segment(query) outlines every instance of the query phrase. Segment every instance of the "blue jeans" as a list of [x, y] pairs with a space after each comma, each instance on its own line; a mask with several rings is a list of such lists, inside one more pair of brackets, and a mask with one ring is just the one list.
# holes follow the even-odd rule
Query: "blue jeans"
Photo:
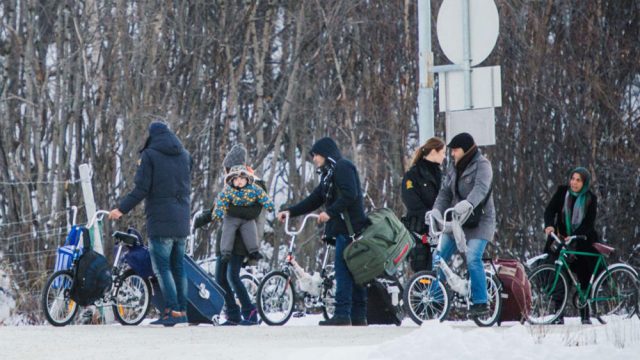
[[151, 256], [152, 266], [159, 283], [164, 299], [165, 309], [169, 310], [182, 312], [186, 311], [187, 306], [186, 302], [187, 286], [187, 282], [183, 264], [185, 249], [186, 238], [152, 238], [149, 243], [149, 249]]
[[352, 241], [350, 237], [339, 234], [336, 238], [335, 273], [336, 286], [335, 303], [335, 317], [344, 317], [354, 319], [366, 319], [367, 292], [365, 287], [356, 285], [343, 257], [344, 250]]
[[225, 301], [227, 318], [238, 323], [241, 319], [240, 308], [236, 302], [235, 296], [237, 296], [241, 304], [243, 312], [249, 312], [254, 308], [249, 295], [240, 278], [240, 271], [244, 256], [233, 254], [228, 263], [223, 263], [220, 256], [217, 257], [215, 273], [216, 281], [223, 289], [225, 293], [224, 297]]
[[[473, 304], [486, 304], [488, 301], [487, 287], [482, 257], [483, 253], [488, 241], [481, 239], [471, 239], [467, 241], [467, 250], [466, 257], [469, 276], [471, 283], [471, 300]], [[444, 234], [441, 241], [439, 254], [443, 261], [448, 262], [456, 249], [455, 239], [449, 234]], [[440, 269], [440, 278], [445, 279]]]

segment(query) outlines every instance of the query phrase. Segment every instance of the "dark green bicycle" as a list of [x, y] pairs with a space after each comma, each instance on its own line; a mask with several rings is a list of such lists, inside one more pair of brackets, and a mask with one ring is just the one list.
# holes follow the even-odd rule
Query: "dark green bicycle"
[[[623, 263], [618, 263], [607, 265], [606, 258], [613, 252], [614, 248], [600, 243], [594, 243], [594, 247], [599, 253], [592, 253], [570, 250], [569, 245], [576, 240], [585, 240], [585, 237], [580, 235], [567, 237], [564, 241], [558, 238], [555, 234], [551, 233], [555, 241], [554, 245], [560, 249], [558, 258], [554, 264], [543, 264], [532, 270], [529, 277], [532, 293], [532, 309], [528, 320], [534, 324], [549, 324], [562, 315], [567, 303], [572, 284], [576, 291], [573, 297], [573, 301], [576, 308], [581, 309], [588, 306], [591, 312], [603, 325], [607, 322], [606, 318], [629, 318], [637, 311], [639, 290], [637, 272], [630, 266]], [[589, 256], [598, 258], [587, 289], [582, 289], [575, 274], [570, 270], [568, 260], [574, 256]]]

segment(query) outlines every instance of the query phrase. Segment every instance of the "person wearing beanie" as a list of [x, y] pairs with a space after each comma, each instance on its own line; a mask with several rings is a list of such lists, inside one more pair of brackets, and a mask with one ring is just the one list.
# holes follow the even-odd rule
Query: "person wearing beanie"
[[313, 192], [299, 203], [280, 212], [277, 216], [282, 223], [289, 216], [293, 217], [309, 213], [325, 205], [325, 210], [319, 214], [318, 223], [326, 223], [324, 238], [330, 242], [335, 241], [335, 274], [336, 286], [334, 315], [331, 319], [320, 321], [319, 325], [347, 326], [351, 325], [366, 326], [367, 302], [367, 289], [355, 283], [343, 257], [345, 249], [352, 241], [350, 232], [344, 219], [349, 219], [353, 231], [357, 233], [366, 225], [367, 219], [364, 210], [363, 194], [357, 169], [353, 163], [342, 156], [334, 140], [326, 137], [317, 141], [312, 147], [310, 152], [313, 162], [321, 176], [320, 183]]
[[145, 199], [146, 228], [148, 232], [152, 266], [160, 284], [165, 303], [165, 310], [160, 319], [151, 323], [164, 326], [187, 325], [186, 308], [187, 281], [182, 262], [187, 238], [189, 234], [191, 178], [192, 159], [179, 140], [164, 122], [154, 121], [148, 127], [148, 136], [140, 152], [139, 164], [134, 180], [135, 188], [121, 200], [118, 207], [110, 211], [109, 218], [117, 220]]
[[249, 258], [253, 260], [258, 260], [262, 258], [259, 252], [256, 221], [239, 218], [226, 214], [229, 206], [238, 206], [240, 207], [251, 206], [257, 203], [269, 211], [274, 211], [274, 205], [267, 194], [261, 187], [254, 185], [254, 178], [245, 165], [236, 165], [231, 167], [229, 172], [225, 177], [225, 187], [218, 195], [212, 215], [212, 222], [222, 221], [222, 236], [220, 245], [221, 259], [223, 263], [228, 262], [231, 258], [235, 239], [236, 231], [240, 231], [245, 246], [249, 253]]
[[243, 144], [236, 144], [230, 149], [228, 153], [225, 157], [223, 161], [223, 166], [228, 173], [230, 169], [235, 166], [242, 165], [246, 166], [247, 160], [247, 151]]
[[[552, 250], [553, 237], [549, 235], [554, 232], [561, 238], [574, 235], [585, 235], [587, 240], [574, 240], [575, 250], [580, 252], [597, 253], [597, 251], [592, 245], [598, 241], [598, 234], [595, 227], [597, 212], [597, 196], [590, 190], [591, 176], [587, 168], [579, 167], [571, 171], [568, 181], [568, 185], [560, 185], [548, 204], [544, 212], [545, 228], [545, 233], [548, 237], [545, 247], [545, 252], [551, 255], [550, 259], [556, 260], [559, 252]], [[569, 264], [571, 269], [577, 276], [583, 290], [589, 287], [590, 278], [596, 264], [596, 258], [591, 256], [578, 256]], [[582, 324], [591, 324], [589, 306], [580, 309]], [[563, 313], [552, 323], [557, 324], [564, 324]], [[557, 300], [556, 308], [560, 307], [561, 300]]]
[[[495, 211], [492, 193], [492, 187], [493, 173], [491, 164], [479, 151], [472, 136], [467, 133], [462, 133], [453, 137], [448, 145], [454, 162], [448, 168], [444, 182], [434, 204], [434, 209], [441, 217], [445, 210], [452, 207], [460, 222], [466, 239], [467, 249], [466, 257], [471, 285], [471, 305], [469, 311], [470, 317], [477, 317], [485, 315], [490, 311], [482, 256], [486, 246], [489, 241], [493, 242], [496, 228]], [[448, 261], [456, 248], [455, 240], [451, 233], [444, 233], [439, 246], [439, 254], [443, 261]]]

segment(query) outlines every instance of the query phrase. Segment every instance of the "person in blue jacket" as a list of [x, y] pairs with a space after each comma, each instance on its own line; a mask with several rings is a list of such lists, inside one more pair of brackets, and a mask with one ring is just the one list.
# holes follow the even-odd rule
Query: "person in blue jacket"
[[165, 302], [165, 310], [160, 319], [151, 323], [155, 325], [173, 326], [187, 324], [186, 305], [187, 281], [183, 266], [183, 260], [187, 238], [190, 230], [190, 202], [192, 158], [175, 135], [164, 122], [154, 121], [148, 126], [149, 135], [140, 153], [139, 165], [135, 175], [135, 188], [121, 200], [119, 206], [108, 214], [110, 219], [118, 219], [132, 210], [136, 205], [145, 200], [146, 225], [149, 238], [149, 245], [153, 269], [158, 279]]
[[299, 203], [280, 212], [277, 216], [280, 221], [284, 221], [287, 215], [294, 217], [311, 212], [325, 204], [325, 210], [319, 214], [318, 223], [325, 223], [325, 239], [330, 242], [335, 240], [335, 256], [336, 300], [334, 317], [328, 320], [320, 321], [319, 325], [351, 325], [366, 326], [366, 304], [367, 296], [365, 287], [356, 285], [343, 257], [344, 250], [352, 241], [344, 219], [344, 214], [348, 214], [349, 219], [355, 232], [359, 231], [368, 223], [364, 210], [364, 202], [360, 179], [355, 165], [347, 159], [343, 158], [336, 144], [331, 138], [326, 137], [317, 141], [312, 147], [310, 153], [321, 177], [320, 183], [309, 196]]

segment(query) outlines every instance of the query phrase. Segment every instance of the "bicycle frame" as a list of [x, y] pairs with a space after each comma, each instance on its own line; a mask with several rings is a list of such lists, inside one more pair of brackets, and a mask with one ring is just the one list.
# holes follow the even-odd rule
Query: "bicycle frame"
[[[286, 216], [285, 221], [285, 233], [291, 237], [291, 239], [285, 262], [281, 270], [293, 277], [295, 281], [299, 281], [304, 277], [308, 277], [310, 276], [297, 262], [294, 255], [295, 243], [296, 238], [302, 231], [308, 220], [313, 218], [317, 218], [320, 216], [316, 214], [307, 214], [303, 219], [302, 223], [298, 231], [289, 229], [289, 216]], [[328, 275], [326, 270], [330, 249], [329, 245], [326, 245], [320, 274], [320, 278], [323, 280], [320, 284], [321, 288], [325, 284]], [[311, 297], [313, 302], [322, 301], [322, 291], [318, 294], [310, 293], [301, 287], [300, 290]]]
[[[441, 259], [437, 264], [435, 264], [433, 269], [436, 273], [436, 279], [439, 279], [441, 275], [439, 270], [441, 269], [445, 279], [449, 284], [450, 288], [463, 297], [468, 300], [470, 296], [469, 279], [462, 278], [457, 274]], [[429, 219], [430, 227], [430, 237], [437, 239], [437, 251], [439, 252], [442, 237], [444, 233], [444, 228], [446, 225], [446, 220], [441, 222], [433, 217], [429, 211], [425, 216]], [[443, 219], [448, 219], [449, 214], [453, 215], [453, 208], [448, 208], [443, 215]], [[462, 253], [463, 260], [466, 262], [466, 254]], [[441, 226], [443, 229], [440, 231], [436, 231]], [[485, 268], [485, 274], [487, 271], [486, 266]], [[491, 265], [493, 267], [492, 262]]]
[[[427, 212], [426, 216], [429, 220], [429, 236], [432, 241], [429, 241], [431, 243], [433, 240], [436, 244], [436, 254], [438, 254], [440, 249], [441, 240], [444, 233], [444, 228], [446, 224], [446, 220], [441, 223], [431, 215], [431, 212]], [[440, 270], [441, 268], [446, 280], [449, 281], [449, 275], [454, 273], [444, 261], [440, 261], [435, 264], [433, 269], [436, 273], [436, 280], [440, 278]], [[447, 209], [443, 215], [443, 219], [446, 219], [451, 212], [452, 214], [453, 208], [449, 208], [451, 209]], [[463, 292], [459, 292], [457, 289], [453, 289], [462, 295], [466, 296], [466, 291], [459, 289]], [[442, 226], [443, 229], [440, 231], [435, 230]]]
[[[592, 302], [606, 300], [606, 298], [593, 298], [589, 295], [591, 292], [594, 280], [598, 274], [600, 268], [604, 268], [605, 272], [609, 275], [608, 267], [605, 258], [602, 254], [568, 250], [566, 248], [575, 238], [575, 236], [570, 238], [569, 242], [565, 242], [559, 239], [555, 233], [550, 233], [555, 240], [560, 242], [562, 245], [558, 258], [555, 262], [556, 267], [554, 279], [552, 285], [547, 294], [548, 296], [552, 295], [559, 280], [560, 275], [559, 275], [563, 268], [565, 269], [577, 291], [578, 296], [581, 303]], [[595, 257], [598, 259], [597, 260], [588, 285], [586, 289], [582, 289], [581, 285], [574, 274], [571, 270], [569, 264], [566, 259], [568, 255]]]

